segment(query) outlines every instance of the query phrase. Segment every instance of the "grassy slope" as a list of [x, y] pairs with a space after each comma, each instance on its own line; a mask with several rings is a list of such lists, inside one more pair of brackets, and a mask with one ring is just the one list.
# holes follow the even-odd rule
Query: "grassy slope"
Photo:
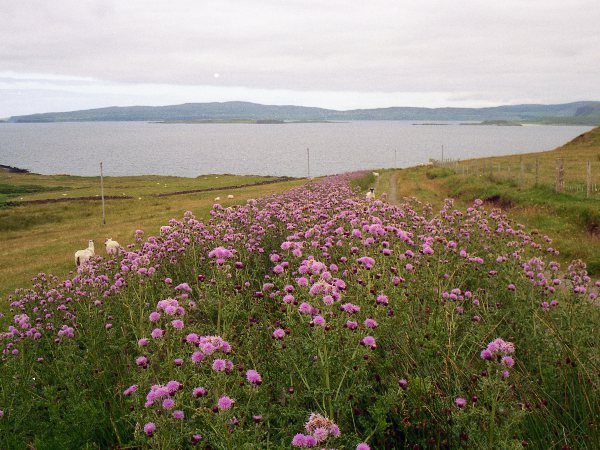
[[[600, 275], [600, 199], [597, 193], [590, 199], [585, 199], [585, 193], [577, 192], [555, 193], [553, 187], [556, 158], [564, 159], [566, 183], [578, 181], [583, 185], [583, 176], [575, 181], [574, 174], [581, 173], [587, 161], [592, 161], [595, 170], [600, 159], [600, 128], [596, 128], [553, 151], [461, 161], [459, 167], [469, 167], [469, 175], [455, 174], [454, 169], [423, 166], [400, 170], [382, 172], [381, 191], [387, 190], [390, 182], [395, 183], [399, 196], [413, 196], [439, 206], [444, 198], [452, 197], [462, 204], [469, 204], [476, 198], [487, 199], [490, 205], [508, 210], [514, 220], [553, 238], [552, 246], [561, 250], [561, 259], [565, 262], [579, 257], [587, 262], [591, 273]], [[482, 174], [481, 166], [492, 167], [492, 172], [496, 171], [499, 163], [501, 170], [500, 174]], [[535, 159], [539, 160], [539, 184], [535, 186]], [[512, 165], [512, 177], [508, 178], [507, 172], [508, 164]], [[519, 182], [521, 162], [525, 169]], [[479, 167], [479, 175], [475, 175], [475, 167]]]
[[[250, 176], [212, 175], [192, 179], [187, 178], [151, 176], [139, 177], [111, 177], [105, 179], [105, 195], [128, 195], [134, 198], [126, 200], [110, 200], [106, 202], [106, 225], [101, 224], [101, 201], [78, 201], [49, 204], [37, 204], [0, 208], [0, 299], [4, 297], [18, 287], [28, 286], [31, 278], [41, 271], [63, 276], [74, 268], [73, 255], [76, 250], [87, 247], [88, 238], [95, 241], [97, 254], [105, 255], [103, 243], [106, 237], [111, 237], [124, 245], [131, 243], [136, 229], [142, 229], [148, 234], [154, 234], [173, 217], [181, 217], [186, 210], [191, 210], [200, 218], [206, 219], [215, 197], [219, 195], [224, 206], [242, 203], [247, 199], [284, 190], [304, 182], [299, 180], [232, 190], [215, 191], [158, 198], [150, 196], [159, 193], [254, 183], [271, 179], [267, 177]], [[20, 194], [10, 196], [9, 200], [51, 198], [89, 196], [96, 195], [99, 190], [99, 179], [94, 177], [48, 176], [32, 174], [16, 174], [0, 171], [0, 186], [10, 186]], [[22, 186], [36, 186], [40, 189], [59, 189], [47, 192], [22, 193]], [[227, 194], [233, 194], [235, 199], [226, 199]]]

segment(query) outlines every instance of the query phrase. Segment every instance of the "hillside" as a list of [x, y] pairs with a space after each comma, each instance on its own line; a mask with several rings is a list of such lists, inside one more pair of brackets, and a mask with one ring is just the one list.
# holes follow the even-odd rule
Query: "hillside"
[[190, 103], [166, 106], [145, 106], [111, 107], [77, 111], [45, 113], [11, 117], [7, 121], [16, 123], [31, 122], [102, 121], [197, 121], [208, 120], [227, 121], [252, 120], [310, 121], [327, 120], [441, 120], [458, 121], [511, 120], [509, 121], [586, 124], [600, 124], [600, 102], [589, 101], [552, 105], [515, 105], [481, 108], [432, 108], [398, 107], [350, 110], [346, 111], [289, 105], [265, 105], [247, 102], [199, 103]]
[[[590, 273], [600, 276], [600, 126], [577, 137], [571, 141], [551, 151], [501, 156], [468, 160], [397, 170], [383, 171], [379, 191], [394, 191], [399, 196], [415, 196], [436, 206], [440, 206], [445, 198], [453, 198], [459, 205], [467, 206], [476, 198], [481, 198], [491, 207], [501, 207], [514, 219], [541, 234], [545, 234], [553, 240], [552, 247], [561, 249], [557, 258], [564, 263], [574, 259], [581, 259], [586, 262]], [[557, 160], [562, 160], [564, 172], [564, 193], [555, 192]], [[587, 198], [587, 165], [589, 161], [590, 168], [591, 193]]]

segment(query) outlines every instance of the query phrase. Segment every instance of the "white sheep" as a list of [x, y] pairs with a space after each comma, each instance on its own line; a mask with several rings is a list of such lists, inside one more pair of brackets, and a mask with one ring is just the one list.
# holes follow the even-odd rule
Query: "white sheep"
[[230, 194], [226, 197], [229, 199], [233, 199], [234, 197], [234, 195]]
[[381, 175], [377, 172], [372, 172], [373, 176], [378, 177]]
[[106, 251], [108, 255], [112, 255], [119, 254], [121, 249], [121, 247], [119, 243], [111, 238], [106, 238], [105, 243]]
[[366, 199], [369, 200], [375, 199], [374, 188], [370, 188], [369, 190], [370, 191], [366, 193]]
[[93, 240], [88, 240], [88, 248], [81, 250], [75, 251], [75, 261], [77, 266], [80, 266], [88, 262], [95, 254], [94, 244]]
[[221, 199], [219, 196], [217, 197], [216, 198], [215, 196], [214, 201], [220, 201]]

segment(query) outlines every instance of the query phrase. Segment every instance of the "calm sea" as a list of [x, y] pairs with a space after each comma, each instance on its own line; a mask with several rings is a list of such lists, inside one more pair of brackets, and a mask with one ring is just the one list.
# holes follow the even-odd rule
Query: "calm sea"
[[132, 122], [20, 124], [0, 124], [0, 164], [10, 165], [44, 174], [98, 175], [101, 160], [106, 175], [137, 175], [150, 174], [191, 176], [216, 173], [307, 176], [307, 148], [310, 149], [310, 174], [316, 176], [357, 170], [390, 167], [406, 167], [426, 162], [431, 158], [440, 159], [443, 145], [445, 158], [456, 159], [550, 150], [592, 128], [579, 126], [490, 126], [447, 124], [417, 126], [405, 121], [361, 121], [344, 123], [269, 124], [167, 124]]

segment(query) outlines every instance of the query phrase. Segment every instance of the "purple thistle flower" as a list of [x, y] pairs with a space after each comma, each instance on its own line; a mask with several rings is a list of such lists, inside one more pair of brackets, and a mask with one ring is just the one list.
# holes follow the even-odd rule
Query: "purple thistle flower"
[[178, 420], [182, 420], [184, 417], [185, 416], [183, 411], [179, 410], [177, 410], [172, 413], [173, 418], [177, 419]]
[[379, 325], [378, 324], [375, 320], [371, 318], [366, 318], [368, 319], [365, 319], [364, 323], [363, 323], [366, 328], [374, 329], [375, 328]]
[[329, 431], [327, 428], [323, 427], [318, 427], [314, 430], [312, 435], [317, 442], [318, 443], [324, 442], [328, 437], [329, 435]]
[[144, 367], [147, 366], [148, 362], [148, 360], [145, 356], [141, 356], [137, 358], [136, 357], [135, 363], [136, 361], [136, 365]]
[[248, 381], [249, 382], [254, 385], [259, 385], [262, 383], [262, 379], [260, 374], [257, 371], [253, 370], [248, 370], [246, 373], [246, 377]]
[[172, 321], [171, 324], [175, 329], [182, 329], [184, 326], [184, 324], [182, 320], [177, 319]]
[[292, 446], [297, 447], [305, 447], [306, 443], [306, 437], [304, 434], [298, 433], [293, 437], [292, 442]]
[[137, 385], [132, 385], [123, 391], [123, 395], [126, 396], [128, 396], [137, 391], [137, 390], [139, 386]]
[[341, 434], [340, 430], [337, 424], [333, 423], [330, 424], [329, 430], [330, 434], [331, 434], [335, 437], [339, 437]]
[[156, 425], [152, 422], [149, 422], [144, 425], [144, 431], [148, 436], [152, 436], [156, 429]]
[[491, 360], [493, 356], [491, 351], [487, 349], [485, 349], [481, 351], [480, 356], [482, 359], [487, 360]]
[[372, 349], [375, 349], [376, 347], [376, 342], [374, 337], [372, 336], [366, 336], [361, 340], [361, 344], [368, 347]]
[[320, 315], [318, 315], [314, 317], [311, 323], [314, 325], [319, 326], [324, 326], [326, 322], [324, 318]]
[[501, 363], [504, 365], [510, 368], [514, 366], [515, 363], [513, 358], [509, 356], [504, 356], [503, 358], [502, 356]]
[[164, 332], [162, 329], [158, 328], [156, 328], [151, 332], [151, 336], [155, 339], [161, 338], [163, 336]]
[[379, 304], [387, 305], [389, 304], [389, 300], [387, 296], [383, 294], [380, 294], [377, 298], [376, 302]]
[[204, 354], [201, 352], [197, 351], [192, 354], [191, 359], [194, 364], [198, 364], [199, 363], [204, 359]]
[[372, 269], [375, 264], [375, 260], [372, 258], [367, 256], [356, 259], [358, 260], [356, 261], [365, 267], [365, 268], [369, 270]]
[[317, 444], [317, 442], [315, 438], [311, 435], [307, 435], [306, 437], [305, 435], [305, 444], [304, 444], [307, 448], [311, 448], [316, 446]]
[[229, 397], [224, 395], [219, 398], [217, 405], [220, 410], [227, 410], [231, 408], [234, 405], [235, 401]]
[[272, 333], [272, 337], [275, 339], [281, 340], [282, 339], [285, 337], [285, 332], [283, 329], [279, 328]]
[[466, 404], [467, 403], [465, 399], [460, 397], [459, 397], [455, 399], [455, 403], [458, 408], [463, 408]]
[[298, 309], [300, 313], [307, 314], [311, 314], [313, 310], [312, 306], [309, 304], [305, 302], [303, 302], [299, 307]]
[[355, 330], [358, 326], [358, 323], [355, 321], [348, 320], [345, 325], [345, 327], [351, 330]]
[[206, 395], [207, 394], [207, 390], [205, 388], [201, 387], [197, 387], [193, 389], [192, 394], [195, 397], [202, 397]]
[[217, 372], [222, 372], [227, 370], [228, 366], [228, 361], [227, 361], [223, 359], [215, 359], [212, 365], [212, 369]]

